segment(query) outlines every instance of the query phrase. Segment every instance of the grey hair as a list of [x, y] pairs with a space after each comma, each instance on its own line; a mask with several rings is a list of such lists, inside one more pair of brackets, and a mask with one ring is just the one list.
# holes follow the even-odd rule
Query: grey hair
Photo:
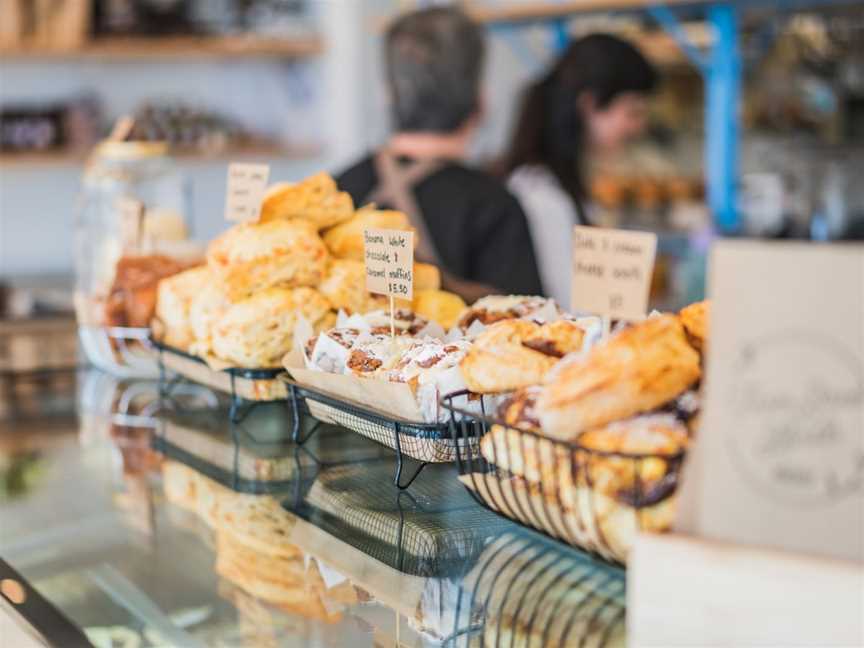
[[485, 54], [485, 45], [482, 30], [463, 11], [450, 7], [433, 7], [402, 16], [391, 25], [386, 34], [385, 62], [392, 104], [393, 125], [398, 132], [452, 132], [459, 129], [479, 108], [480, 83]]

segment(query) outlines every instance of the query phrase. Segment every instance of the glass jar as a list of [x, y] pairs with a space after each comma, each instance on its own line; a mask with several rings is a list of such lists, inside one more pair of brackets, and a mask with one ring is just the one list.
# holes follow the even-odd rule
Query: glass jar
[[[155, 282], [152, 278], [151, 265], [172, 265], [174, 259], [178, 265], [190, 265], [200, 254], [200, 248], [188, 243], [187, 215], [190, 211], [188, 186], [163, 142], [122, 142], [106, 141], [96, 147], [84, 170], [76, 227], [76, 285], [75, 302], [81, 340], [88, 359], [96, 366], [122, 376], [151, 377], [158, 373], [155, 361], [147, 348], [149, 317], [145, 316], [155, 305]], [[132, 257], [143, 272], [135, 279], [137, 292], [118, 297], [119, 263]], [[136, 321], [131, 323], [122, 315], [124, 307], [136, 311]], [[140, 211], [130, 213], [129, 205], [140, 205]]]

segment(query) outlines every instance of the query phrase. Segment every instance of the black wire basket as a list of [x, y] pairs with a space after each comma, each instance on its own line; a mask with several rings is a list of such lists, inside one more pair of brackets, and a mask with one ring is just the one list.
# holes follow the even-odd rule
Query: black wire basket
[[263, 404], [241, 424], [234, 424], [229, 421], [225, 408], [160, 413], [158, 426], [152, 442], [153, 448], [169, 458], [184, 464], [234, 491], [254, 494], [305, 491], [311, 484], [317, 472], [319, 461], [311, 451], [294, 445], [285, 435], [285, 419], [290, 418], [282, 404]]
[[[318, 473], [315, 482], [298, 505], [287, 507], [294, 513], [373, 558], [405, 574], [433, 578], [462, 577], [489, 540], [501, 534], [507, 523], [486, 511], [478, 511], [472, 500], [449, 474], [437, 475], [437, 479], [422, 482], [411, 492], [395, 492], [387, 485], [385, 477], [392, 469], [392, 460], [377, 460], [323, 467]], [[451, 467], [439, 466], [431, 470], [446, 472], [452, 471]]]
[[230, 396], [231, 402], [229, 413], [230, 420], [235, 423], [241, 422], [258, 403], [285, 401], [288, 393], [278, 377], [285, 371], [281, 368], [252, 368], [232, 367], [216, 370], [211, 368], [204, 359], [180, 349], [165, 344], [152, 338], [151, 343], [158, 355], [160, 392], [163, 396], [170, 396], [176, 385], [184, 381], [198, 382], [226, 393]]
[[595, 561], [532, 532], [508, 532], [486, 547], [471, 570], [462, 581], [456, 603], [454, 632], [446, 645], [456, 648], [480, 646], [487, 648], [566, 646], [593, 648], [625, 645], [625, 577], [622, 569]]
[[[342, 426], [393, 450], [397, 459], [395, 483], [400, 489], [408, 488], [426, 464], [455, 462], [459, 456], [467, 458], [477, 456], [479, 451], [479, 424], [472, 419], [461, 426], [458, 435], [454, 435], [450, 423], [420, 423], [402, 419], [355, 402], [340, 398], [300, 384], [290, 378], [282, 376], [288, 387], [289, 400], [295, 412], [297, 426], [303, 413], [307, 412], [319, 421]], [[406, 481], [402, 479], [403, 466], [405, 456], [421, 463]]]
[[588, 448], [576, 442], [553, 440], [534, 431], [518, 428], [486, 415], [468, 420], [469, 413], [453, 405], [451, 396], [441, 402], [452, 414], [451, 427], [454, 438], [466, 435], [475, 438], [480, 427], [479, 454], [459, 454], [457, 460], [461, 481], [482, 505], [519, 523], [541, 531], [556, 539], [584, 550], [612, 563], [625, 564], [636, 533], [640, 531], [661, 532], [671, 528], [675, 509], [675, 494], [684, 457], [684, 451], [671, 454], [613, 452]]

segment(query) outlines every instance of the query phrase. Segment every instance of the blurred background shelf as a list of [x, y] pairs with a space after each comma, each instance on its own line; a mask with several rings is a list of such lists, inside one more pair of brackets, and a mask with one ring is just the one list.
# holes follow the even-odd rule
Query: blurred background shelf
[[[261, 142], [249, 145], [228, 148], [211, 152], [200, 150], [176, 150], [173, 154], [175, 159], [188, 163], [223, 162], [238, 160], [260, 158], [278, 158], [288, 160], [299, 160], [314, 159], [322, 154], [323, 147], [313, 143], [306, 144], [284, 145], [276, 143]], [[81, 165], [87, 160], [88, 151], [49, 151], [20, 153], [6, 152], [0, 153], [0, 168], [56, 167]]]
[[304, 58], [319, 55], [325, 50], [322, 39], [315, 35], [302, 37], [282, 38], [271, 38], [258, 36], [238, 35], [227, 36], [113, 37], [103, 37], [86, 41], [82, 46], [68, 49], [36, 46], [0, 49], [0, 58], [11, 61], [46, 60], [81, 61], [98, 60], [102, 61], [159, 60], [181, 59], [186, 60], [248, 58]]

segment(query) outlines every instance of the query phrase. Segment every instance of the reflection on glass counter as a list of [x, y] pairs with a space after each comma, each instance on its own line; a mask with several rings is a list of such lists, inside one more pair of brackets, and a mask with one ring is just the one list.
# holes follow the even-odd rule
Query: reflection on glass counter
[[[318, 431], [302, 449], [289, 444], [281, 432], [286, 418], [283, 405], [258, 407], [239, 427], [228, 423], [224, 404], [160, 413], [147, 381], [106, 383], [103, 373], [83, 374], [77, 410], [69, 410], [62, 424], [29, 434], [29, 448], [39, 455], [26, 486], [0, 502], [0, 556], [95, 646], [434, 646], [585, 645], [623, 645], [623, 572], [515, 525], [477, 506], [458, 482], [453, 465], [430, 466], [407, 494], [392, 487], [394, 459], [386, 449], [333, 425]], [[13, 429], [0, 425], [3, 457]]]

